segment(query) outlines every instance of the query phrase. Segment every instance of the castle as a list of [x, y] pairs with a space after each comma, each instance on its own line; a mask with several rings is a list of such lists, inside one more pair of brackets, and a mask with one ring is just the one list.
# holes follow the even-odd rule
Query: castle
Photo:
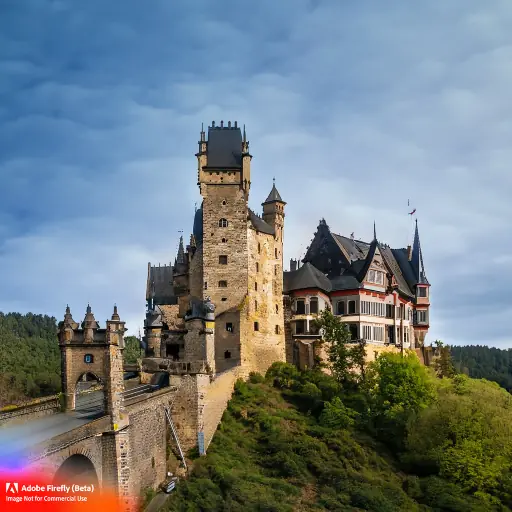
[[[167, 367], [195, 370], [206, 367], [214, 374], [236, 367], [249, 371], [264, 372], [275, 361], [286, 361], [303, 368], [312, 366], [319, 353], [321, 336], [314, 322], [316, 315], [327, 306], [348, 325], [353, 339], [364, 339], [367, 344], [367, 359], [372, 360], [382, 351], [422, 347], [429, 327], [429, 285], [424, 268], [417, 223], [412, 247], [394, 249], [378, 241], [374, 227], [374, 239], [369, 243], [332, 233], [325, 220], [321, 220], [312, 242], [302, 262], [291, 260], [289, 272], [283, 269], [283, 250], [285, 205], [274, 183], [268, 196], [262, 204], [262, 216], [253, 212], [248, 205], [251, 182], [251, 156], [245, 129], [231, 122], [216, 127], [214, 121], [206, 133], [201, 130], [197, 156], [199, 189], [203, 202], [195, 214], [190, 242], [185, 249], [182, 236], [174, 265], [148, 266], [146, 295], [147, 305], [144, 340], [146, 357], [166, 361]], [[202, 301], [210, 302], [215, 329], [207, 346], [188, 330], [186, 323], [195, 305]]]

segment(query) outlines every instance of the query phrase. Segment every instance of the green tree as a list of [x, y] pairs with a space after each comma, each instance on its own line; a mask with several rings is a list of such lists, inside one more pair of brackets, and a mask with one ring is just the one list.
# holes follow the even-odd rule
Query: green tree
[[136, 360], [141, 358], [143, 354], [138, 338], [134, 336], [127, 336], [125, 339], [125, 348], [123, 352], [123, 359], [125, 364], [134, 364], [138, 361]]
[[365, 358], [366, 353], [364, 340], [353, 343], [351, 338], [351, 334], [347, 325], [341, 322], [339, 318], [332, 314], [330, 310], [326, 308], [321, 313], [316, 323], [322, 334], [322, 343], [326, 345], [328, 357], [328, 366], [336, 380], [343, 385], [353, 385], [364, 380], [366, 363]]
[[368, 366], [365, 388], [369, 398], [371, 422], [378, 435], [383, 437], [387, 440], [391, 439], [395, 445], [401, 445], [407, 423], [410, 417], [415, 415], [435, 400], [435, 389], [431, 378], [426, 369], [413, 352], [404, 355], [392, 353], [384, 353]]

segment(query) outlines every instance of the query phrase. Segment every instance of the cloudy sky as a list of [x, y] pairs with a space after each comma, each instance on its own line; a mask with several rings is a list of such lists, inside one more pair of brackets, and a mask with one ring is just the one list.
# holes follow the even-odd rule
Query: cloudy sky
[[147, 263], [174, 261], [180, 231], [191, 232], [195, 202], [199, 202], [195, 155], [201, 122], [236, 120], [246, 124], [253, 160], [250, 206], [259, 211], [274, 177], [286, 205], [285, 262], [304, 253], [322, 216], [334, 232], [370, 240], [375, 218], [379, 239], [395, 247], [405, 247], [412, 234], [407, 202], [416, 207], [427, 274], [432, 285], [431, 340], [512, 347], [512, 336], [506, 321], [512, 313], [512, 241], [509, 224], [512, 212], [512, 3], [508, 0], [432, 0], [421, 2], [402, 0], [260, 0], [254, 3], [229, 0], [110, 0], [3, 0], [0, 4], [0, 310], [51, 314], [60, 319], [68, 301], [76, 319], [81, 319], [89, 300], [99, 321], [105, 322], [115, 301], [131, 332], [136, 332], [144, 318]]

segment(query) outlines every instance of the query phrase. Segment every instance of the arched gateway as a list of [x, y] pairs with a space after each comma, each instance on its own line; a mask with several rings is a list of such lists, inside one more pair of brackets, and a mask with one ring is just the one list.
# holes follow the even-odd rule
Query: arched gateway
[[62, 484], [71, 485], [75, 484], [80, 485], [93, 485], [97, 490], [99, 487], [99, 480], [94, 465], [90, 459], [84, 455], [80, 454], [75, 454], [66, 459], [59, 468], [56, 473], [53, 480], [53, 485], [60, 485]]

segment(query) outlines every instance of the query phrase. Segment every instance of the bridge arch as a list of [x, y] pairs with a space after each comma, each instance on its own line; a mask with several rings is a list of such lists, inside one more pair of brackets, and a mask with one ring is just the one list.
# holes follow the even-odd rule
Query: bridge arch
[[63, 484], [94, 485], [95, 489], [99, 489], [99, 478], [94, 464], [90, 458], [81, 453], [76, 453], [66, 458], [57, 470], [53, 478], [53, 484], [57, 485]]
[[95, 372], [87, 370], [78, 375], [72, 391], [72, 398], [71, 409], [84, 414], [88, 415], [92, 417], [105, 413], [105, 401], [106, 403], [104, 380]]

